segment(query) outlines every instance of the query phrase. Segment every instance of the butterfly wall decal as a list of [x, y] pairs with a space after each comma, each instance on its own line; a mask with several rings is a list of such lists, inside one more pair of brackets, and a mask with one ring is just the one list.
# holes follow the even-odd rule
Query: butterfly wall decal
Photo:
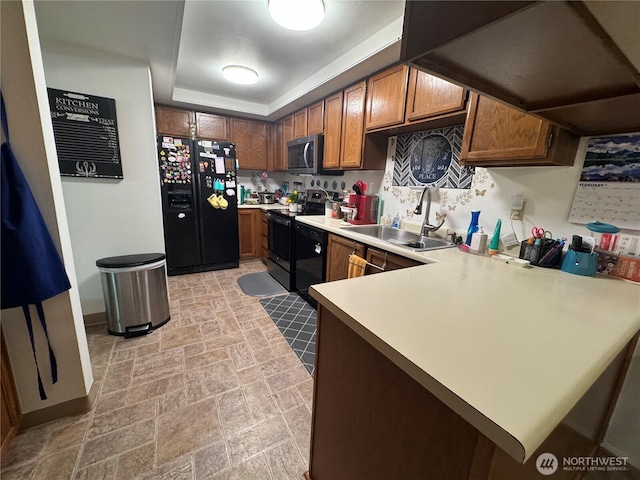
[[449, 205], [448, 208], [451, 211], [455, 211], [456, 209], [456, 205]]
[[436, 212], [435, 215], [438, 222], [442, 220], [446, 219], [447, 214], [445, 213]]
[[475, 189], [476, 195], [479, 196], [484, 196], [486, 192], [486, 188], [485, 190], [481, 190]]
[[408, 217], [413, 217], [414, 213], [414, 211], [412, 210], [406, 210], [407, 216]]

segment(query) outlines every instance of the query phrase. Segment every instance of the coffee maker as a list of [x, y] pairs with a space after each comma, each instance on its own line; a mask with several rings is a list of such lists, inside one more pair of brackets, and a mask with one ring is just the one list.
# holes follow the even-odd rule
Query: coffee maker
[[365, 195], [349, 194], [348, 206], [357, 209], [357, 213], [354, 218], [349, 218], [347, 221], [352, 224], [358, 225], [371, 224], [376, 224], [378, 216], [379, 200], [378, 196], [374, 195]]

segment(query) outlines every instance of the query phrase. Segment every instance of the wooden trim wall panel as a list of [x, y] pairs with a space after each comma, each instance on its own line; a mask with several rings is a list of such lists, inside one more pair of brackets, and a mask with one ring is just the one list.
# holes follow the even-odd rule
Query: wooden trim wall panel
[[339, 92], [325, 99], [324, 139], [324, 147], [323, 168], [340, 168], [340, 162], [341, 143], [342, 129], [343, 101], [343, 92]]
[[200, 138], [225, 141], [229, 139], [229, 119], [223, 116], [199, 112], [195, 112], [196, 136]]
[[360, 168], [362, 164], [364, 133], [364, 119], [366, 96], [366, 80], [344, 90], [341, 141], [340, 167], [345, 168]]
[[294, 139], [301, 138], [307, 136], [308, 127], [307, 124], [307, 109], [305, 108], [298, 111], [293, 114], [294, 120], [293, 124], [294, 126]]
[[329, 234], [327, 250], [326, 282], [345, 279], [348, 277], [349, 260], [349, 256], [353, 253], [365, 259], [366, 247], [358, 242], [333, 234]]
[[407, 90], [408, 66], [400, 64], [377, 74], [369, 78], [367, 82], [365, 125], [366, 130], [392, 126], [403, 123], [405, 119], [405, 109]]
[[356, 479], [405, 479], [426, 478], [456, 480], [467, 480], [472, 467], [478, 434], [474, 428], [435, 397], [321, 305], [318, 312], [318, 333], [314, 393], [310, 475], [315, 480]]
[[156, 123], [157, 133], [163, 135], [167, 135], [191, 138], [195, 131], [191, 130], [194, 125], [194, 113], [191, 111], [157, 105], [155, 107]]
[[266, 259], [268, 255], [268, 228], [267, 211], [261, 211], [259, 216], [260, 224], [259, 232], [260, 232], [260, 247], [257, 251], [261, 254], [260, 255], [262, 261], [266, 266]]
[[5, 342], [1, 327], [0, 329], [0, 411], [1, 415], [0, 420], [0, 459], [4, 456], [9, 448], [11, 442], [17, 433], [20, 420], [20, 412], [19, 403]]
[[430, 117], [465, 109], [466, 89], [424, 72], [411, 68], [409, 75], [409, 80], [408, 91], [406, 101], [406, 121], [418, 121]]
[[312, 105], [307, 108], [308, 112], [308, 116], [307, 120], [308, 126], [308, 135], [318, 134], [322, 134], [324, 131], [324, 101], [320, 101]]

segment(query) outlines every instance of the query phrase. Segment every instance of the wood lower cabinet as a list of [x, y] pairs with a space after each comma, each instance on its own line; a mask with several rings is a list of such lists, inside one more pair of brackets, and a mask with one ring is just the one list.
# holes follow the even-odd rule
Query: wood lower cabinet
[[155, 107], [156, 123], [157, 133], [160, 134], [182, 137], [191, 137], [195, 135], [194, 113], [190, 111], [157, 105]]
[[324, 101], [321, 101], [307, 107], [307, 123], [308, 127], [307, 132], [308, 135], [318, 134], [322, 134], [324, 131]]
[[0, 458], [4, 456], [17, 432], [20, 417], [19, 404], [7, 351], [1, 328], [0, 329], [0, 414]]
[[268, 164], [268, 142], [267, 123], [233, 118], [231, 121], [231, 139], [236, 145], [236, 155], [241, 169], [267, 170]]
[[488, 98], [472, 93], [470, 97], [470, 108], [464, 131], [460, 160], [461, 165], [481, 166], [571, 165], [574, 163], [579, 138], [534, 116], [526, 114]]
[[260, 211], [260, 247], [258, 251], [262, 262], [266, 265], [266, 261], [268, 254], [268, 228], [267, 211]]
[[326, 279], [327, 282], [344, 279], [348, 278], [349, 260], [349, 256], [354, 253], [360, 257], [365, 258], [366, 247], [362, 244], [340, 236], [329, 234], [327, 250]]
[[294, 113], [294, 139], [301, 138], [307, 136], [308, 129], [307, 120], [307, 108], [306, 108]]
[[[421, 263], [408, 258], [379, 249], [361, 244], [353, 240], [330, 233], [329, 237], [327, 251], [327, 264], [326, 269], [327, 275], [327, 281], [341, 280], [348, 278], [349, 260], [349, 256], [354, 253], [371, 263], [380, 267], [384, 267], [384, 272], [393, 270], [421, 265]], [[379, 273], [383, 271], [371, 266], [366, 266], [365, 275]]]
[[256, 208], [238, 209], [239, 246], [240, 258], [258, 257], [261, 253], [262, 244], [260, 236], [261, 228], [261, 210]]
[[365, 125], [366, 130], [370, 130], [383, 127], [387, 127], [403, 123], [405, 119], [405, 103], [407, 88], [408, 67], [404, 65], [397, 65], [378, 74], [368, 79], [368, 86], [367, 91]]
[[196, 136], [200, 138], [225, 141], [229, 139], [229, 119], [223, 116], [199, 112], [195, 112]]
[[371, 266], [366, 266], [366, 274], [382, 273], [384, 271], [388, 271], [405, 268], [421, 265], [422, 263], [416, 261], [408, 258], [371, 247], [367, 247], [366, 254], [366, 261], [380, 267], [384, 267], [384, 270], [379, 269]]

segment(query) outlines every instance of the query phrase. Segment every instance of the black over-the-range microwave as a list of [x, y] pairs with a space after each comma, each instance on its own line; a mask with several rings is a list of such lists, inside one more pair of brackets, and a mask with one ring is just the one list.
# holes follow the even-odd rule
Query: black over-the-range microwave
[[343, 171], [329, 170], [324, 170], [322, 167], [324, 148], [324, 136], [320, 134], [313, 135], [293, 140], [287, 143], [287, 172], [292, 174], [305, 175], [343, 175]]

